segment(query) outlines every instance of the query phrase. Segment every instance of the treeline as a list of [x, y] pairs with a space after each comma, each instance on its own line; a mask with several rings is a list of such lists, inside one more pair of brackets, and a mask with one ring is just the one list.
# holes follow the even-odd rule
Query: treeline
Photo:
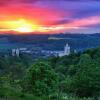
[[61, 57], [51, 57], [47, 59], [40, 59], [34, 62], [33, 62], [32, 58], [31, 58], [27, 56], [22, 56], [18, 58], [16, 57], [0, 57], [0, 97], [4, 99], [5, 100], [5, 98], [8, 100], [99, 100], [100, 98], [100, 48], [95, 48], [97, 49], [90, 49], [82, 53], [70, 54], [72, 55]]

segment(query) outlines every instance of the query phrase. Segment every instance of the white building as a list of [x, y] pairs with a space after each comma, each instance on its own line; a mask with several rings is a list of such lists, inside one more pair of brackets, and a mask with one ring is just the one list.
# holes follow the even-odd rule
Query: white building
[[16, 50], [14, 49], [12, 49], [12, 56], [16, 56], [15, 55]]
[[20, 54], [19, 49], [12, 49], [12, 56], [16, 56], [19, 57], [19, 52]]
[[16, 56], [19, 57], [19, 49], [16, 49]]
[[64, 51], [60, 52], [59, 51], [59, 55], [58, 53], [59, 57], [66, 56], [64, 55], [69, 55], [70, 53], [70, 46], [67, 44], [69, 43], [67, 43], [64, 48]]

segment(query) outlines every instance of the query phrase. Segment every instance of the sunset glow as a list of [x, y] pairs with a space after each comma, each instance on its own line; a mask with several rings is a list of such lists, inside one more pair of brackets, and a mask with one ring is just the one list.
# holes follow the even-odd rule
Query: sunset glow
[[[91, 4], [90, 4], [87, 2], [70, 2], [63, 0], [55, 0], [57, 1], [45, 0], [23, 0], [3, 0], [1, 1], [0, 2], [0, 32], [4, 31], [6, 32], [10, 31], [14, 31], [22, 33], [37, 32], [50, 33], [65, 32], [90, 32], [93, 30], [95, 30], [95, 32], [99, 32], [100, 30], [98, 27], [100, 26], [100, 3], [98, 2], [91, 2]], [[70, 8], [69, 6], [70, 4]], [[84, 31], [83, 30], [84, 28]]]
[[34, 31], [30, 28], [25, 27], [22, 27], [15, 29], [15, 31], [22, 32], [30, 32]]
[[9, 23], [12, 27], [12, 29], [11, 30], [19, 32], [34, 32], [37, 28], [37, 26], [22, 19], [23, 20], [16, 21], [11, 23], [10, 21]]

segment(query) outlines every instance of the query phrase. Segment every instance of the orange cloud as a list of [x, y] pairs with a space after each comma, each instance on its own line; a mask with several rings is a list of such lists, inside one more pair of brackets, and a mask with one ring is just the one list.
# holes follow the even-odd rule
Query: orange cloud
[[13, 5], [15, 6], [10, 6], [0, 7], [0, 28], [1, 26], [3, 31], [4, 29], [6, 30], [10, 29], [8, 30], [24, 29], [28, 26], [29, 28], [25, 30], [41, 31], [39, 30], [43, 31], [44, 32], [45, 31], [43, 27], [43, 30], [42, 29], [42, 27], [47, 26], [48, 26], [52, 23], [53, 23], [54, 20], [62, 17], [62, 14], [54, 10], [53, 12], [51, 9], [47, 9], [39, 7], [32, 7], [32, 5]]
[[[11, 30], [21, 32], [56, 32], [65, 31], [73, 29], [77, 30], [78, 29], [82, 29], [80, 28], [85, 27], [91, 25], [100, 24], [100, 16], [95, 16], [79, 19], [73, 19], [66, 21], [67, 17], [69, 18], [71, 17], [71, 13], [67, 12], [66, 11], [67, 15], [66, 13], [66, 18], [64, 16], [65, 13], [54, 9], [49, 9], [48, 7], [48, 9], [41, 7], [34, 6], [30, 4], [17, 4], [19, 5], [15, 4], [14, 5], [2, 6], [0, 8], [0, 30], [3, 31], [9, 31]], [[13, 0], [8, 2], [14, 2], [14, 0]], [[52, 24], [54, 23], [61, 23], [59, 24]], [[22, 2], [22, 0], [19, 0], [19, 2]], [[61, 20], [64, 18], [65, 18], [65, 20]]]

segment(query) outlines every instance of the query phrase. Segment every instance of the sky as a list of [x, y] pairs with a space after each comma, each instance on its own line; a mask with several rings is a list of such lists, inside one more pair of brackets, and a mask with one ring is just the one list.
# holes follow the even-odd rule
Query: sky
[[27, 33], [31, 32], [36, 33], [57, 33], [61, 32], [66, 33], [64, 32], [79, 33], [99, 33], [100, 31], [100, 1], [98, 0], [0, 0], [0, 33], [6, 32], [10, 32], [23, 33]]

